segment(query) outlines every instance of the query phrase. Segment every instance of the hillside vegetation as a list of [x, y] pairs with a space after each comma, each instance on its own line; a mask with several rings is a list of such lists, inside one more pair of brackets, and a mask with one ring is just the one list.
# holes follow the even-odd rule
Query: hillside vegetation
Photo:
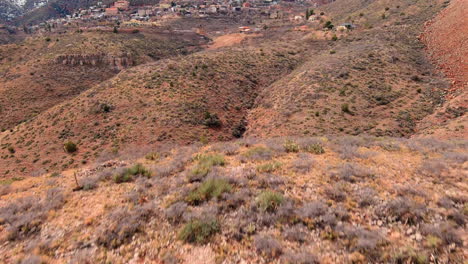
[[43, 263], [126, 263], [138, 262], [177, 263], [462, 263], [466, 256], [468, 204], [466, 177], [467, 168], [466, 141], [440, 141], [433, 139], [405, 140], [394, 138], [346, 137], [322, 138], [276, 138], [267, 140], [245, 139], [202, 146], [198, 144], [184, 147], [164, 146], [150, 150], [144, 156], [113, 160], [81, 170], [74, 170], [15, 180], [0, 189], [0, 222], [1, 234], [0, 261], [7, 263], [39, 261]]
[[0, 127], [2, 131], [9, 129], [22, 122], [30, 119], [51, 107], [57, 104], [63, 103], [99, 83], [116, 75], [119, 71], [132, 66], [180, 54], [185, 54], [195, 51], [200, 44], [207, 41], [195, 34], [167, 34], [155, 31], [116, 34], [103, 32], [88, 32], [80, 33], [72, 32], [31, 37], [20, 43], [0, 46], [0, 102], [0, 113], [3, 117], [0, 121]]

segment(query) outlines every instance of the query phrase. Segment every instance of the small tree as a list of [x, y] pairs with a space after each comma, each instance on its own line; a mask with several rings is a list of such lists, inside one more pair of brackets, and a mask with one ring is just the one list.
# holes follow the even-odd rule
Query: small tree
[[117, 27], [114, 27], [113, 29], [113, 33], [118, 33], [118, 31]]
[[68, 153], [73, 153], [77, 151], [77, 145], [71, 141], [66, 141], [68, 142], [64, 143], [64, 150]]

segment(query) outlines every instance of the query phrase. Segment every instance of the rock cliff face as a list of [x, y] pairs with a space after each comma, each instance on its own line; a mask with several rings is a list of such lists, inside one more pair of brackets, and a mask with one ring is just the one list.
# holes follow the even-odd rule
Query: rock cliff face
[[83, 55], [81, 54], [71, 54], [67, 55], [61, 55], [55, 58], [55, 63], [74, 66], [78, 65], [82, 65], [97, 66], [107, 65], [116, 69], [121, 70], [134, 65], [135, 63], [133, 59], [130, 55], [126, 54], [119, 55], [115, 56], [114, 55], [98, 54]]

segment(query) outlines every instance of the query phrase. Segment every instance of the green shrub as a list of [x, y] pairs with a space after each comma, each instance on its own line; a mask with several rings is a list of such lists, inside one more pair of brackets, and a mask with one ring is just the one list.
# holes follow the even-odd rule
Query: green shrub
[[333, 41], [337, 41], [338, 39], [337, 35], [333, 35], [332, 40]]
[[211, 114], [208, 112], [206, 112], [203, 124], [208, 127], [213, 128], [221, 127], [222, 124], [217, 114]]
[[199, 155], [195, 156], [194, 160], [198, 160], [198, 164], [195, 167], [191, 172], [192, 176], [199, 177], [203, 177], [207, 175], [213, 166], [224, 166], [226, 163], [224, 157], [224, 156], [217, 154], [213, 154], [209, 155]]
[[257, 171], [262, 172], [270, 173], [275, 171], [279, 168], [280, 168], [282, 164], [280, 162], [274, 161], [276, 162], [271, 162], [263, 164], [257, 166]]
[[244, 153], [243, 156], [250, 159], [257, 160], [267, 160], [271, 159], [272, 155], [272, 151], [269, 149], [265, 147], [253, 147], [255, 148], [251, 148]]
[[119, 183], [128, 182], [133, 180], [133, 176], [143, 176], [148, 178], [151, 177], [151, 171], [150, 171], [142, 165], [140, 164], [135, 164], [135, 165], [129, 168], [124, 169], [123, 171], [114, 175], [114, 182]]
[[348, 104], [346, 103], [344, 104], [342, 104], [341, 107], [342, 112], [346, 113], [351, 114], [351, 111]]
[[325, 151], [323, 147], [320, 144], [316, 143], [315, 144], [311, 144], [304, 147], [304, 151], [315, 154], [321, 154], [325, 153]]
[[299, 145], [293, 141], [291, 140], [287, 140], [284, 145], [283, 145], [286, 151], [286, 152], [291, 153], [291, 152], [295, 153], [299, 152]]
[[145, 155], [145, 159], [153, 161], [157, 160], [161, 157], [160, 156], [159, 154], [154, 152], [151, 152]]
[[204, 244], [208, 242], [211, 236], [219, 232], [220, 228], [218, 223], [216, 219], [206, 220], [200, 220], [196, 219], [192, 220], [186, 224], [184, 226], [180, 231], [178, 235], [178, 239], [189, 243]]
[[15, 149], [11, 146], [10, 147], [9, 145], [8, 150], [11, 154], [14, 154], [15, 153]]
[[257, 198], [257, 202], [260, 208], [264, 211], [272, 212], [276, 210], [283, 202], [284, 201], [284, 197], [280, 194], [272, 191], [263, 191]]
[[71, 141], [67, 141], [69, 142], [64, 143], [64, 150], [68, 153], [73, 153], [77, 151], [77, 145], [73, 142]]
[[217, 198], [225, 192], [229, 192], [232, 188], [230, 184], [224, 179], [208, 179], [203, 182], [197, 189], [190, 192], [186, 199], [187, 202], [191, 204], [198, 204], [204, 201], [207, 201], [213, 198]]

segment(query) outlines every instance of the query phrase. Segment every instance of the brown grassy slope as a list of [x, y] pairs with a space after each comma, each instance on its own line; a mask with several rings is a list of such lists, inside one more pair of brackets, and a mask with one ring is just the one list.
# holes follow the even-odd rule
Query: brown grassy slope
[[448, 138], [460, 135], [468, 138], [468, 132], [466, 112], [468, 108], [468, 22], [466, 15], [466, 10], [468, 10], [468, 1], [451, 1], [447, 8], [442, 11], [432, 20], [426, 24], [426, 29], [421, 38], [423, 42], [427, 45], [427, 50], [431, 58], [440, 68], [452, 82], [452, 87], [446, 95], [446, 103], [432, 115], [419, 124], [420, 129], [420, 134], [430, 134]]
[[[411, 140], [353, 137], [338, 138], [291, 138], [288, 149], [284, 148], [286, 137], [259, 141], [249, 139], [204, 146], [176, 147], [172, 149], [154, 149], [153, 160], [145, 159], [123, 162], [115, 161], [77, 172], [78, 181], [85, 189], [73, 192], [76, 186], [72, 171], [54, 175], [47, 174], [0, 186], [0, 263], [14, 263], [24, 260], [42, 259], [46, 263], [130, 263], [134, 262], [157, 263], [324, 263], [448, 263], [461, 264], [467, 256], [468, 187], [466, 180], [466, 142], [439, 141], [431, 139]], [[133, 175], [130, 182], [117, 184], [112, 177], [139, 162], [150, 172], [143, 175]], [[196, 220], [204, 221], [204, 231], [195, 228], [187, 233], [201, 238], [197, 244], [180, 240], [180, 232]], [[196, 191], [204, 181], [210, 183], [209, 179], [216, 179], [215, 184], [201, 192]], [[206, 175], [200, 173], [200, 160], [217, 161], [216, 165], [204, 165]], [[307, 153], [318, 146], [324, 147], [324, 154]], [[267, 199], [263, 192], [274, 192], [279, 199]], [[265, 211], [264, 202], [273, 205]], [[191, 197], [202, 197], [196, 204]], [[221, 190], [215, 198], [215, 189]]]
[[[327, 7], [326, 13], [335, 25], [347, 21], [356, 23], [359, 28], [344, 35], [335, 42], [331, 41], [328, 50], [308, 53], [308, 61], [291, 73], [264, 90], [258, 97], [255, 107], [250, 114], [248, 134], [263, 136], [279, 135], [336, 134], [362, 134], [404, 136], [411, 136], [414, 132], [418, 121], [433, 112], [434, 108], [442, 102], [444, 90], [448, 88], [448, 84], [436, 72], [425, 56], [423, 44], [417, 38], [422, 28], [422, 24], [429, 19], [439, 10], [440, 6], [420, 1], [404, 5], [402, 1], [392, 1], [389, 11], [384, 11], [388, 1], [354, 1], [356, 7], [348, 11], [346, 1], [338, 1]], [[385, 19], [374, 14], [378, 12], [386, 12]], [[400, 3], [399, 9], [395, 7]]]
[[115, 75], [119, 71], [118, 67], [107, 61], [93, 65], [89, 61], [80, 66], [77, 59], [76, 65], [63, 65], [61, 61], [54, 61], [58, 56], [88, 56], [95, 59], [108, 60], [114, 57], [118, 60], [125, 58], [131, 62], [130, 66], [178, 54], [187, 52], [202, 41], [197, 34], [176, 34], [170, 35], [157, 32], [152, 32], [133, 34], [93, 33], [78, 33], [70, 32], [65, 34], [54, 34], [47, 36], [34, 36], [20, 43], [0, 46], [0, 99], [0, 129], [9, 129], [21, 122], [26, 120], [59, 103], [66, 101], [98, 83]]
[[[19, 173], [24, 174], [42, 168], [58, 170], [71, 166], [76, 166], [83, 162], [94, 160], [100, 153], [112, 150], [116, 151], [129, 145], [154, 145], [162, 141], [193, 142], [204, 138], [212, 140], [221, 140], [232, 138], [233, 128], [239, 125], [253, 103], [258, 88], [268, 85], [292, 69], [299, 62], [298, 48], [291, 45], [278, 46], [266, 52], [259, 49], [232, 49], [216, 52], [204, 52], [184, 57], [147, 64], [130, 69], [66, 102], [56, 106], [33, 119], [16, 127], [12, 132], [5, 132], [1, 139], [2, 147], [1, 174], [13, 176]], [[217, 114], [222, 123], [221, 127], [208, 128], [205, 124], [207, 112], [211, 114]], [[64, 154], [63, 145], [66, 140], [71, 140], [78, 144], [78, 153], [74, 155]], [[15, 153], [10, 153], [9, 147], [14, 148]]]

